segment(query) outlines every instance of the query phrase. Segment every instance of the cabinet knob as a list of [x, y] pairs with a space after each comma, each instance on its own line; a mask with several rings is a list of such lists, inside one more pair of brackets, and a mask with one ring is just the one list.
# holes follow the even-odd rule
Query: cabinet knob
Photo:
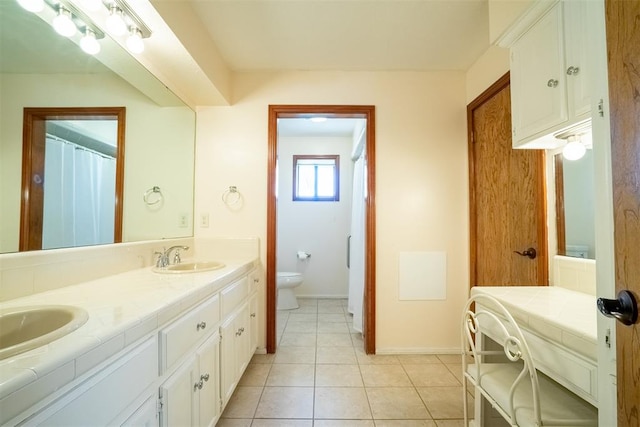
[[566, 70], [566, 74], [569, 75], [576, 75], [580, 72], [580, 68], [578, 67], [571, 66]]
[[200, 379], [205, 381], [205, 382], [209, 380], [210, 377], [208, 373], [207, 373], [203, 375], [201, 375]]
[[559, 81], [555, 79], [550, 79], [549, 81], [548, 79], [547, 85], [548, 87], [553, 88], [557, 87], [559, 83]]
[[206, 322], [203, 321], [203, 322], [198, 323], [197, 326], [197, 330], [199, 331], [201, 329], [205, 329], [206, 327]]
[[251, 318], [255, 318], [256, 317], [256, 313], [254, 312], [255, 313], [251, 313], [250, 316]]
[[194, 386], [194, 392], [200, 389], [202, 389], [203, 385], [203, 381], [201, 379], [200, 381], [195, 383]]

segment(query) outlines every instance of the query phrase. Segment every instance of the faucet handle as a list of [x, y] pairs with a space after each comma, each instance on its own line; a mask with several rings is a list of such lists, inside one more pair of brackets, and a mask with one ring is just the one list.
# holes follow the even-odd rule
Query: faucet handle
[[174, 264], [179, 264], [181, 261], [180, 250], [179, 248], [175, 250], [174, 259]]
[[155, 251], [154, 250], [153, 255], [157, 255], [156, 263], [156, 267], [162, 267], [163, 262], [163, 258], [164, 254], [163, 252]]

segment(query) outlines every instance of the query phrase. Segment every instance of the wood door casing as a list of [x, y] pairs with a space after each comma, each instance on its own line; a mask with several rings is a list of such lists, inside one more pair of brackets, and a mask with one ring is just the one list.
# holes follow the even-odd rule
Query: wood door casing
[[[46, 120], [117, 120], [117, 145], [115, 187], [114, 243], [122, 243], [124, 179], [124, 155], [126, 107], [58, 107], [32, 108], [26, 107], [23, 114], [23, 145], [22, 168], [21, 201], [20, 232], [19, 251], [25, 251], [42, 249], [42, 240], [44, 197], [44, 185], [43, 181], [45, 165], [46, 126]], [[40, 179], [34, 179], [34, 175], [38, 175]]]
[[[637, 23], [640, 18], [640, 1], [608, 0], [606, 4], [606, 37], [607, 41], [610, 109], [613, 196], [616, 293], [624, 289], [630, 290], [640, 302], [640, 263], [638, 259], [640, 251], [640, 121], [640, 101], [637, 96], [640, 91], [640, 28]], [[616, 331], [617, 398], [618, 427], [635, 427], [640, 425], [640, 343], [640, 325], [625, 326], [617, 322]]]
[[[504, 286], [513, 285], [548, 285], [545, 184], [544, 179], [544, 152], [540, 150], [516, 150], [512, 148], [512, 131], [509, 76], [508, 72], [467, 107], [469, 137], [470, 203], [470, 240], [471, 286], [482, 285]], [[538, 256], [534, 259], [518, 255], [513, 251], [523, 251], [533, 246]]]
[[278, 118], [309, 117], [313, 115], [321, 115], [326, 117], [357, 118], [366, 119], [366, 145], [367, 171], [366, 175], [367, 187], [365, 226], [365, 276], [363, 314], [363, 332], [364, 350], [366, 354], [375, 354], [376, 348], [376, 251], [375, 150], [375, 106], [363, 105], [269, 105], [268, 116], [268, 151], [267, 202], [266, 283], [266, 353], [276, 353], [276, 262], [277, 234], [276, 225], [277, 221], [276, 179], [278, 132]]

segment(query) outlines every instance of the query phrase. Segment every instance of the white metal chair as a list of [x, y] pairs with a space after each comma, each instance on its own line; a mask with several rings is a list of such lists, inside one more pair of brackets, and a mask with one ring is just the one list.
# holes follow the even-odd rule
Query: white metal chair
[[[510, 425], [519, 427], [530, 426], [597, 426], [597, 409], [573, 393], [551, 379], [536, 371], [531, 353], [521, 330], [508, 310], [495, 298], [485, 295], [475, 295], [468, 300], [462, 316], [462, 342], [463, 350], [462, 363], [464, 380], [463, 387], [464, 422], [468, 426], [467, 402], [468, 398], [467, 381], [475, 387], [477, 399], [484, 397]], [[485, 349], [487, 336], [497, 343], [496, 350]]]

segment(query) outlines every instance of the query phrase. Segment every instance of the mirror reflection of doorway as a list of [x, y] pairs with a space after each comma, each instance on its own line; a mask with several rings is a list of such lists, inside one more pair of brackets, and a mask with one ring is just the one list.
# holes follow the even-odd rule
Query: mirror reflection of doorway
[[124, 107], [110, 108], [24, 108], [24, 123], [22, 190], [20, 251], [82, 246], [120, 242], [122, 238], [122, 188], [124, 153], [124, 129], [125, 111]]
[[[363, 145], [368, 165], [363, 185], [366, 198], [363, 202], [362, 210], [364, 218], [363, 254], [364, 282], [360, 304], [361, 310], [359, 327], [354, 321], [355, 330], [362, 328], [363, 335], [364, 353], [375, 354], [375, 220], [374, 181], [375, 161], [374, 152], [375, 142], [374, 107], [370, 106], [269, 106], [269, 161], [267, 255], [267, 353], [274, 353], [277, 345], [277, 321], [276, 308], [277, 302], [276, 271], [285, 264], [277, 260], [281, 236], [278, 228], [280, 209], [276, 187], [278, 180], [282, 178], [277, 169], [282, 166], [278, 160], [279, 152], [279, 123], [286, 119], [306, 119], [322, 116], [330, 120], [339, 118], [360, 119], [365, 124], [363, 132], [366, 136], [366, 144]], [[292, 248], [286, 253], [292, 257], [291, 265], [305, 264], [294, 259], [297, 253]], [[347, 230], [340, 235], [342, 244], [347, 245]], [[340, 159], [341, 164], [351, 156], [350, 152]], [[292, 188], [292, 183], [288, 182], [285, 187]], [[311, 260], [317, 259], [311, 256]]]

